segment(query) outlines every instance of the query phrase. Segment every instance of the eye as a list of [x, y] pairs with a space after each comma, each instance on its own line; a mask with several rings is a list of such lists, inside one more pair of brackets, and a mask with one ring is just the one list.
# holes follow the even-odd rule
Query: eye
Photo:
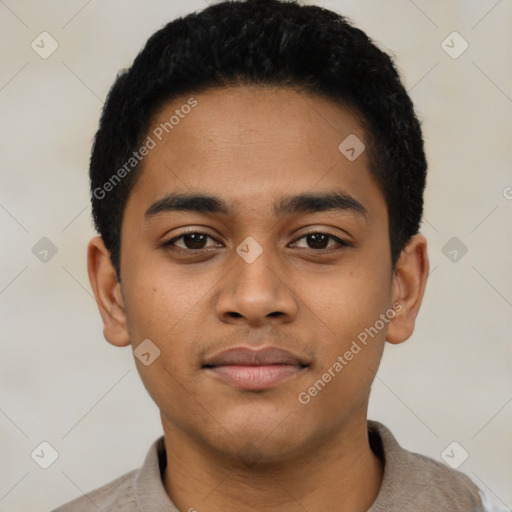
[[[163, 243], [165, 247], [176, 248], [183, 250], [194, 250], [199, 251], [211, 246], [206, 245], [207, 240], [210, 239], [216, 242], [209, 234], [202, 232], [192, 231], [190, 232], [184, 233], [173, 238], [167, 242]], [[182, 245], [178, 245], [176, 242], [182, 243]], [[217, 244], [213, 244], [214, 247]]]
[[[337, 246], [337, 250], [341, 250], [345, 247], [349, 247], [351, 245], [349, 243], [336, 236], [327, 233], [317, 232], [314, 232], [304, 235], [291, 245], [297, 246], [297, 242], [304, 240], [307, 245], [306, 249], [321, 250], [330, 249]], [[330, 245], [330, 241], [335, 242]]]

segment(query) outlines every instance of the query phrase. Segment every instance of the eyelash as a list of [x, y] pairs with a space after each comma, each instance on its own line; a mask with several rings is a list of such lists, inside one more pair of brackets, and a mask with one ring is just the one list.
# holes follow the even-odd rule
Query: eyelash
[[[208, 233], [200, 231], [189, 231], [179, 235], [162, 244], [163, 247], [174, 251], [181, 252], [179, 251], [194, 253], [198, 255], [208, 252], [208, 248], [198, 249], [192, 249], [177, 247], [173, 244], [188, 235], [203, 235], [217, 242], [217, 240]], [[334, 249], [331, 247], [321, 249], [305, 248], [306, 251], [317, 253], [328, 253], [337, 252], [353, 245], [340, 238], [331, 234], [318, 231], [313, 231], [303, 235], [294, 241], [294, 243], [311, 235], [324, 235], [338, 243], [338, 247]]]

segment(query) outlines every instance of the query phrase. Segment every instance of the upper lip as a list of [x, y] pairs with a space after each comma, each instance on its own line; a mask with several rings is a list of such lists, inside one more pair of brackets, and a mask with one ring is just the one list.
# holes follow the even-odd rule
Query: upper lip
[[306, 361], [287, 350], [276, 347], [266, 347], [257, 349], [240, 346], [224, 350], [206, 359], [203, 365], [205, 367], [209, 367], [227, 365], [238, 365], [257, 366], [283, 364], [305, 366], [309, 366]]

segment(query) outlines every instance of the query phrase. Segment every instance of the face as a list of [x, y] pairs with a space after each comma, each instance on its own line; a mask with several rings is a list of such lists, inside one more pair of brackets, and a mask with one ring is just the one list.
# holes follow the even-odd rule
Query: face
[[396, 306], [400, 287], [391, 267], [386, 203], [370, 172], [366, 150], [354, 159], [361, 146], [338, 147], [349, 135], [365, 142], [365, 133], [356, 115], [336, 102], [290, 90], [239, 87], [213, 90], [177, 99], [159, 111], [148, 134], [155, 144], [144, 158], [142, 173], [126, 203], [121, 236], [121, 284], [113, 294], [120, 306], [116, 329], [105, 328], [106, 339], [117, 345], [131, 343], [135, 350], [145, 339], [146, 365], [135, 359], [145, 386], [160, 409], [165, 433], [174, 433], [223, 455], [281, 461], [317, 447], [326, 439], [334, 438], [351, 421], [365, 420], [369, 390], [386, 340], [399, 320], [401, 306]]

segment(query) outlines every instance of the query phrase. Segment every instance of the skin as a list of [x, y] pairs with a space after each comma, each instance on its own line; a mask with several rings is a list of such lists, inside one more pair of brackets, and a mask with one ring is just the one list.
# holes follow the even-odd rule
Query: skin
[[[366, 424], [369, 391], [386, 342], [398, 344], [411, 336], [428, 277], [427, 242], [421, 234], [412, 237], [393, 270], [390, 259], [387, 209], [383, 195], [371, 176], [366, 152], [350, 162], [337, 147], [351, 133], [365, 141], [365, 132], [355, 112], [329, 100], [282, 88], [259, 88], [245, 86], [210, 90], [194, 96], [199, 104], [144, 158], [142, 174], [128, 198], [121, 232], [121, 285], [101, 238], [92, 238], [88, 250], [88, 272], [103, 321], [105, 338], [115, 346], [137, 345], [148, 338], [162, 351], [149, 367], [135, 359], [143, 383], [160, 410], [168, 458], [163, 484], [179, 510], [218, 511], [366, 511], [377, 497], [384, 468], [369, 446]], [[201, 368], [205, 358], [222, 349], [237, 346], [280, 346], [307, 360], [311, 365], [293, 378], [265, 391], [244, 391], [217, 379]], [[349, 209], [274, 215], [274, 202], [293, 194], [330, 192], [341, 190], [359, 201], [368, 210], [367, 218]], [[397, 302], [402, 309], [306, 406], [297, 400], [351, 345], [352, 341]], [[228, 214], [164, 211], [147, 220], [143, 214], [156, 201], [173, 192], [212, 194], [224, 200], [230, 209]], [[175, 251], [163, 244], [190, 228], [209, 233], [202, 256], [194, 253], [194, 244], [181, 238]], [[253, 263], [247, 263], [235, 250], [247, 236], [256, 240], [263, 251]], [[153, 126], [166, 121], [189, 97], [182, 97], [163, 107], [153, 121]], [[323, 246], [313, 244], [307, 233], [326, 233], [350, 243], [339, 250], [335, 239], [327, 239]]]

